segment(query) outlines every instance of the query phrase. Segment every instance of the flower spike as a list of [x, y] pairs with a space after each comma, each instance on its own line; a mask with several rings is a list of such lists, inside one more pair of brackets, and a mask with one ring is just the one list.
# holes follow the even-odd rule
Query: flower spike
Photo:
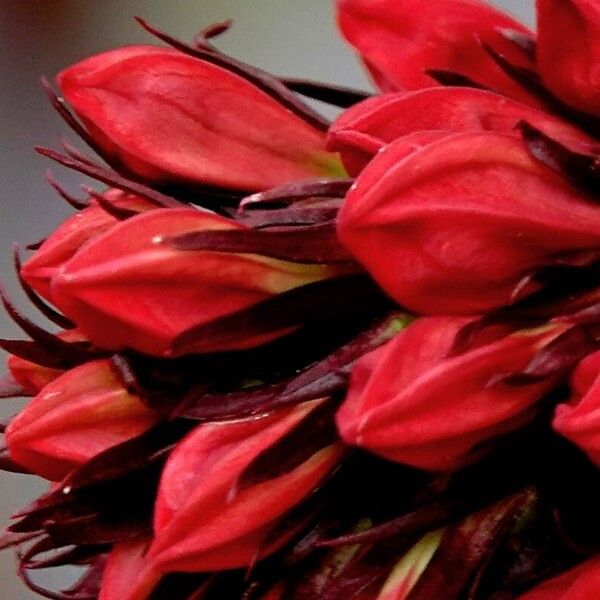
[[[480, 0], [336, 0], [338, 23], [382, 92], [377, 94], [292, 76], [278, 77], [226, 55], [213, 42], [232, 22], [209, 24], [187, 44], [137, 18], [142, 27], [169, 47], [138, 45], [109, 50], [64, 69], [56, 78], [59, 94], [43, 79], [46, 94], [58, 114], [100, 158], [91, 157], [63, 138], [60, 151], [38, 148], [39, 153], [109, 187], [82, 186], [86, 199], [75, 197], [49, 174], [49, 185], [77, 211], [37, 244], [23, 263], [16, 245], [12, 255], [20, 286], [33, 305], [61, 331], [45, 330], [21, 313], [0, 289], [0, 305], [30, 339], [0, 340], [9, 373], [0, 379], [0, 399], [27, 397], [17, 414], [0, 419], [0, 470], [41, 475], [52, 482], [45, 493], [17, 512], [0, 538], [0, 548], [18, 548], [18, 574], [37, 596], [63, 600], [596, 600], [600, 569], [600, 251], [598, 62], [600, 15], [596, 0], [537, 0], [539, 35]], [[40, 570], [71, 565], [85, 568], [82, 579], [57, 592], [38, 584]], [[332, 124], [311, 107], [309, 98], [344, 108]]]

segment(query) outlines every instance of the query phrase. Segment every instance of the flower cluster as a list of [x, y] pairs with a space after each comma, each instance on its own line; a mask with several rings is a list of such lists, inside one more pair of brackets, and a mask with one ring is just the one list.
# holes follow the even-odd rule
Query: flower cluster
[[[24, 316], [3, 291], [3, 307], [29, 339], [0, 341], [10, 355], [0, 397], [31, 397], [22, 412], [5, 422], [1, 468], [42, 476], [51, 482], [48, 492], [18, 513], [0, 538], [0, 548], [19, 547], [19, 575], [34, 592], [57, 600], [596, 600], [600, 583], [600, 174], [600, 4], [592, 0], [537, 0], [538, 35], [478, 0], [337, 0], [342, 34], [357, 50], [381, 93], [375, 95], [310, 81], [278, 78], [227, 56], [212, 43], [229, 25], [209, 26], [188, 45], [139, 20], [141, 25], [168, 46], [134, 46], [106, 52], [65, 69], [46, 90], [55, 109], [104, 162], [97, 162], [66, 142], [61, 152], [39, 147], [40, 153], [107, 186], [76, 199], [51, 176], [50, 184], [78, 211], [21, 260], [18, 250], [14, 258], [18, 278], [29, 300], [61, 331], [52, 333]], [[87, 567], [82, 579], [63, 592], [48, 591], [34, 581], [36, 570], [72, 564]], [[301, 97], [326, 101], [345, 110], [330, 124]]]

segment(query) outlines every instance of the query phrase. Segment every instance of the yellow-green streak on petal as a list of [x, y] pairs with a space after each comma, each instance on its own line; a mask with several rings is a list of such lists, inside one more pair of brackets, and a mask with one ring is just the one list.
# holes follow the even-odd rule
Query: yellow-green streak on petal
[[390, 574], [379, 595], [377, 600], [404, 600], [408, 595], [420, 577], [423, 573], [440, 544], [444, 530], [441, 529], [427, 534], [416, 543], [409, 551], [396, 565]]
[[317, 176], [328, 177], [334, 179], [340, 179], [348, 178], [349, 176], [342, 163], [339, 154], [335, 153], [322, 152], [317, 154], [312, 154], [310, 158], [310, 163]]

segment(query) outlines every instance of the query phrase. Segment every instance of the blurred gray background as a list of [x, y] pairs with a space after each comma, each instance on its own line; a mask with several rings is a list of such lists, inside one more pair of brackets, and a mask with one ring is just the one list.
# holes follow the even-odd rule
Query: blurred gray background
[[[70, 212], [69, 207], [58, 199], [44, 182], [43, 173], [49, 166], [71, 190], [76, 192], [82, 178], [54, 166], [33, 152], [33, 145], [56, 146], [60, 135], [69, 133], [46, 102], [38, 83], [43, 73], [50, 78], [62, 68], [87, 56], [116, 46], [134, 43], [154, 43], [131, 18], [137, 14], [178, 37], [190, 39], [201, 26], [229, 18], [234, 18], [234, 28], [218, 42], [221, 48], [235, 56], [278, 74], [319, 79], [368, 89], [369, 85], [352, 53], [336, 35], [332, 0], [0, 0], [0, 253], [0, 277], [16, 300], [27, 306], [15, 284], [9, 253], [12, 241], [17, 241], [23, 245], [43, 237]], [[18, 508], [44, 489], [45, 484], [32, 478], [0, 473], [0, 526]], [[9, 551], [0, 554], [0, 600], [24, 600], [34, 595], [19, 583], [14, 574], [14, 559]], [[533, 24], [533, 0], [499, 0], [493, 3], [505, 8], [526, 22]], [[0, 337], [18, 336], [18, 330], [4, 317], [0, 317]], [[0, 418], [15, 413], [20, 405], [15, 401], [0, 400]], [[69, 573], [46, 574], [38, 580], [45, 584], [59, 585]]]

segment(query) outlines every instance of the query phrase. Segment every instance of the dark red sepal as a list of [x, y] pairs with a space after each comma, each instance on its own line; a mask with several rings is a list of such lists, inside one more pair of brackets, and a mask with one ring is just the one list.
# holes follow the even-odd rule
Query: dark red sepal
[[15, 533], [7, 530], [0, 532], [0, 550], [22, 545], [25, 543], [43, 535], [44, 531], [21, 533]]
[[431, 77], [440, 84], [445, 86], [462, 87], [468, 87], [478, 89], [488, 90], [490, 89], [478, 83], [466, 76], [452, 71], [437, 69], [427, 69], [425, 73]]
[[[95, 141], [93, 137], [88, 131], [77, 119], [71, 112], [63, 99], [58, 97], [54, 92], [50, 84], [46, 78], [42, 76], [41, 83], [44, 90], [53, 107], [65, 122], [81, 139], [110, 165], [114, 168], [121, 170], [122, 165], [114, 161], [111, 156], [104, 152], [100, 146]], [[67, 199], [56, 187], [62, 197]]]
[[24, 340], [12, 340], [0, 338], [0, 347], [8, 353], [41, 366], [62, 370], [76, 366], [87, 360], [71, 360], [67, 357], [57, 355], [47, 350], [36, 342]]
[[39, 250], [46, 240], [46, 238], [43, 238], [43, 239], [27, 244], [26, 249], [28, 250], [35, 251]]
[[309, 284], [277, 295], [248, 308], [209, 323], [189, 329], [176, 338], [172, 345], [173, 352], [177, 354], [185, 353], [188, 347], [193, 347], [196, 341], [217, 337], [224, 342], [229, 336], [238, 339], [240, 335], [254, 336], [308, 324], [326, 323], [333, 319], [341, 319], [356, 311], [359, 306], [362, 313], [372, 310], [384, 310], [391, 308], [390, 302], [368, 276], [360, 274], [341, 277]]
[[[49, 547], [46, 549], [35, 548], [32, 552], [30, 549], [22, 558], [23, 567], [29, 570], [39, 570], [70, 565], [84, 564], [93, 558], [109, 550], [109, 546], [103, 545], [86, 545], [67, 547], [56, 547], [56, 544], [48, 536]], [[40, 554], [46, 554], [50, 554], [43, 558], [36, 558]]]
[[[28, 335], [32, 338], [34, 344], [41, 350], [40, 355], [43, 361], [44, 354], [50, 359], [43, 362], [31, 361], [44, 366], [61, 366], [65, 368], [72, 367], [102, 355], [100, 351], [93, 349], [89, 343], [76, 342], [72, 343], [66, 342], [55, 335], [48, 332], [34, 323], [19, 312], [10, 300], [4, 290], [0, 286], [0, 300], [7, 313], [16, 324]], [[25, 348], [33, 346], [25, 346], [26, 342], [22, 342], [6, 340], [0, 340], [0, 347], [29, 361], [31, 356], [25, 356], [17, 350], [20, 344]]]
[[84, 200], [79, 199], [67, 192], [65, 188], [60, 184], [49, 169], [45, 173], [45, 178], [50, 185], [57, 193], [64, 200], [72, 207], [77, 210], [83, 210], [89, 206], [89, 202]]
[[343, 198], [353, 183], [353, 179], [341, 179], [337, 180], [323, 179], [317, 179], [291, 183], [279, 186], [263, 192], [259, 192], [243, 198], [240, 204], [240, 209], [250, 209], [258, 205], [262, 208], [264, 205], [284, 207], [302, 200], [313, 197], [320, 198]]
[[410, 322], [410, 317], [401, 313], [392, 313], [374, 324], [353, 339], [322, 359], [301, 370], [298, 374], [275, 384], [262, 386], [257, 388], [221, 394], [207, 393], [205, 385], [190, 391], [172, 414], [183, 418], [202, 421], [235, 418], [268, 412], [276, 409], [306, 401], [330, 396], [345, 389], [352, 367], [358, 358], [388, 341], [403, 327]]
[[551, 93], [543, 84], [538, 74], [527, 68], [514, 65], [502, 54], [498, 52], [487, 44], [483, 43], [482, 45], [499, 67], [508, 75], [518, 83], [541, 100], [553, 111], [561, 114], [572, 120], [593, 134], [598, 135], [600, 132], [600, 119], [592, 115], [577, 110], [563, 102]]
[[599, 201], [598, 187], [600, 183], [600, 153], [596, 155], [583, 154], [572, 150], [552, 139], [535, 127], [524, 121], [519, 124], [519, 128], [530, 152], [536, 159], [564, 176], [575, 184], [590, 192], [590, 201]]
[[281, 476], [295, 469], [305, 462], [314, 454], [339, 440], [335, 424], [334, 417], [338, 402], [329, 400], [310, 413], [288, 433], [274, 444], [259, 454], [244, 470], [240, 475], [234, 486], [234, 494], [247, 488]]
[[59, 546], [74, 544], [106, 544], [133, 538], [147, 532], [151, 527], [152, 508], [161, 470], [168, 453], [191, 427], [179, 423], [161, 426], [139, 437], [107, 450], [70, 474], [60, 485], [41, 497], [14, 517], [20, 519], [11, 525], [10, 531], [17, 533], [37, 532], [41, 529], [45, 530]]
[[220, 51], [209, 42], [212, 38], [217, 37], [228, 31], [233, 24], [233, 19], [228, 19], [224, 21], [211, 24], [203, 28], [197, 32], [193, 39], [193, 46], [197, 48], [216, 52]]
[[36, 151], [40, 154], [49, 158], [68, 168], [75, 170], [81, 173], [104, 183], [110, 186], [138, 195], [163, 208], [180, 208], [186, 204], [179, 201], [174, 198], [161, 193], [149, 187], [137, 182], [128, 179], [95, 163], [85, 162], [44, 147], [35, 147]]
[[422, 576], [409, 596], [410, 600], [437, 600], [442, 597], [446, 600], [454, 600], [460, 597], [480, 567], [497, 548], [510, 531], [515, 526], [517, 521], [531, 505], [535, 490], [527, 489], [490, 507], [484, 509], [468, 517], [461, 523], [448, 529], [443, 536], [441, 544]]
[[104, 567], [105, 557], [98, 557], [92, 562], [83, 576], [70, 588], [59, 592], [55, 592], [39, 585], [32, 580], [27, 569], [21, 564], [18, 570], [19, 575], [27, 587], [35, 593], [45, 598], [52, 600], [97, 600], [100, 589], [101, 580]]
[[[307, 97], [340, 107], [348, 107], [372, 95], [370, 93], [342, 86], [333, 85], [322, 82], [293, 78], [279, 78], [280, 82], [291, 90]], [[211, 43], [210, 40], [225, 33], [231, 28], [233, 21], [229, 19], [222, 22], [215, 23], [203, 28], [194, 36], [191, 48], [220, 55], [224, 60], [232, 60]], [[150, 33], [156, 33], [153, 29]], [[167, 42], [173, 46], [173, 42]], [[243, 66], [248, 68], [248, 64]]]
[[551, 377], [564, 375], [570, 372], [584, 357], [600, 348], [600, 334], [581, 326], [577, 326], [566, 331], [546, 346], [537, 354], [526, 368], [520, 373], [500, 377], [497, 381], [511, 385], [527, 385]]
[[122, 207], [117, 205], [104, 195], [85, 185], [84, 189], [98, 204], [103, 210], [111, 216], [120, 221], [125, 220], [139, 214], [138, 211]]
[[191, 429], [191, 425], [180, 421], [160, 425], [139, 436], [108, 449], [92, 459], [71, 473], [62, 483], [62, 489], [68, 488], [70, 494], [95, 484], [125, 476], [131, 472], [144, 469], [158, 461], [162, 461], [179, 440]]
[[179, 250], [191, 251], [206, 250], [218, 252], [245, 253], [258, 254], [272, 258], [300, 263], [328, 264], [341, 263], [354, 263], [353, 259], [349, 252], [338, 242], [334, 225], [326, 223], [307, 227], [281, 228], [273, 231], [249, 230], [206, 230], [188, 233], [172, 238], [168, 238], [164, 241]]
[[325, 83], [303, 79], [289, 78], [285, 78], [281, 80], [283, 84], [291, 90], [304, 96], [330, 104], [342, 108], [347, 108], [372, 96], [371, 93], [342, 86], [333, 85]]
[[275, 227], [299, 227], [330, 223], [334, 222], [341, 204], [341, 200], [333, 199], [317, 203], [299, 206], [293, 205], [289, 207], [269, 210], [259, 210], [255, 209], [239, 212], [232, 217], [253, 229], [263, 229]]
[[60, 143], [62, 147], [65, 151], [69, 157], [89, 165], [93, 166], [98, 164], [95, 160], [87, 156], [65, 137], [60, 137]]

